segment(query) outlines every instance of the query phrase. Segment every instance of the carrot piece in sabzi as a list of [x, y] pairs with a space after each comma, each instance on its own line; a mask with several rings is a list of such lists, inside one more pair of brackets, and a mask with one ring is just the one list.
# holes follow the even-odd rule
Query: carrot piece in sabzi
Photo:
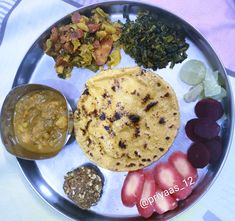
[[94, 54], [95, 60], [97, 65], [103, 65], [105, 64], [112, 49], [113, 45], [113, 40], [110, 38], [106, 39], [101, 40], [99, 47], [95, 49]]
[[74, 12], [71, 17], [72, 22], [75, 23], [79, 23], [81, 18], [81, 16], [79, 12]]
[[89, 29], [89, 32], [92, 33], [93, 33], [99, 30], [100, 26], [100, 24], [92, 23], [88, 23], [87, 25]]

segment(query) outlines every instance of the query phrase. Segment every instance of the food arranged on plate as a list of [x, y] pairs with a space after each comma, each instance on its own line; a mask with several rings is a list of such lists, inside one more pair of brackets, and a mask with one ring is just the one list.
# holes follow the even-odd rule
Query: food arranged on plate
[[216, 71], [211, 71], [213, 70], [208, 67], [206, 67], [204, 63], [198, 60], [192, 59], [183, 64], [180, 71], [180, 76], [181, 80], [185, 82], [186, 84], [194, 86], [184, 95], [184, 100], [187, 102], [193, 102], [197, 100], [200, 96], [203, 98], [208, 97], [213, 98], [217, 100], [221, 100], [222, 98], [226, 97], [227, 92], [226, 91], [221, 85], [219, 78], [219, 73], [216, 69]]
[[214, 99], [210, 98], [200, 100], [195, 107], [195, 113], [198, 118], [193, 119], [187, 122], [185, 129], [186, 134], [194, 143], [190, 147], [188, 151], [188, 158], [192, 165], [196, 168], [202, 168], [206, 166], [210, 163], [212, 164], [216, 163], [219, 159], [222, 153], [222, 146], [221, 139], [219, 135], [220, 131], [220, 127], [217, 122], [224, 114], [223, 106], [220, 102]]
[[196, 169], [191, 165], [187, 158], [187, 155], [179, 151], [172, 154], [167, 162], [160, 163], [156, 165], [153, 169], [133, 171], [129, 172], [125, 180], [122, 188], [121, 195], [122, 201], [125, 206], [132, 207], [136, 205], [140, 215], [146, 218], [150, 217], [154, 212], [162, 214], [170, 210], [174, 210], [178, 205], [178, 201], [185, 199], [192, 193], [192, 187], [196, 182], [198, 178], [198, 174]]
[[79, 67], [87, 68], [91, 70], [96, 71], [102, 66], [106, 64], [111, 67], [117, 65], [120, 61], [120, 49], [117, 43], [121, 33], [121, 24], [118, 22], [111, 22], [108, 14], [104, 12], [101, 8], [92, 9], [92, 15], [89, 17], [81, 15], [77, 11], [71, 15], [71, 23], [52, 28], [50, 36], [46, 41], [44, 45], [44, 52], [53, 57], [55, 61], [55, 69], [59, 77], [64, 78], [69, 78], [72, 70], [74, 66]]
[[126, 53], [130, 55], [135, 60], [138, 65], [155, 70], [161, 68], [165, 68], [169, 62], [172, 69], [176, 63], [180, 63], [187, 58], [186, 52], [189, 46], [185, 39], [185, 31], [178, 25], [169, 21], [165, 18], [153, 16], [149, 11], [143, 11], [139, 13], [137, 19], [132, 22], [128, 15], [124, 24], [120, 22], [111, 22], [108, 14], [104, 12], [101, 8], [92, 9], [92, 14], [89, 18], [76, 12], [71, 15], [71, 23], [57, 27], [52, 27], [50, 36], [44, 44], [44, 52], [53, 57], [56, 63], [55, 68], [59, 77], [64, 78], [69, 78], [72, 70], [74, 66], [88, 68], [95, 71], [106, 64], [110, 67], [118, 65], [121, 59], [120, 48], [122, 47]]
[[179, 109], [176, 94], [170, 85], [158, 75], [150, 71], [146, 71], [138, 67], [130, 68], [114, 69], [103, 71], [91, 78], [86, 83], [86, 88], [79, 100], [74, 116], [74, 121], [75, 135], [77, 140], [87, 157], [101, 167], [115, 171], [129, 171], [139, 169], [147, 166], [161, 157], [169, 148], [173, 142], [177, 134], [180, 123]]
[[185, 38], [186, 35], [182, 27], [175, 23], [168, 20], [162, 16], [154, 15], [148, 11], [141, 11], [138, 15], [134, 22], [130, 20], [129, 16], [127, 16], [127, 20], [125, 24], [123, 24], [123, 28], [121, 36], [120, 41], [123, 46], [124, 51], [131, 56], [135, 60], [137, 64], [146, 68], [151, 68], [154, 70], [161, 68], [165, 68], [170, 62], [170, 67], [173, 68], [175, 64], [180, 63], [185, 60], [187, 56], [186, 52], [189, 47], [188, 43], [186, 43]]
[[96, 168], [92, 165], [93, 166], [89, 165], [87, 166], [85, 165], [83, 166], [75, 169], [69, 172], [65, 175], [63, 189], [67, 196], [77, 205], [82, 209], [88, 209], [92, 206], [96, 205], [100, 199], [101, 195], [102, 195], [103, 183], [102, 177], [100, 172], [98, 168]]
[[[126, 22], [117, 21], [113, 22], [107, 13], [100, 8], [94, 8], [89, 16], [81, 15], [78, 11], [72, 14], [69, 22], [53, 27], [43, 46], [44, 52], [55, 60], [55, 70], [60, 78], [69, 79], [74, 67], [90, 69], [95, 72], [101, 69], [85, 82], [83, 93], [78, 99], [77, 106], [73, 116], [75, 137], [88, 162], [92, 161], [95, 165], [78, 165], [77, 169], [72, 168], [64, 177], [63, 190], [67, 197], [81, 209], [87, 210], [99, 203], [108, 183], [104, 183], [104, 177], [96, 165], [113, 173], [128, 172], [118, 197], [126, 207], [135, 207], [142, 217], [148, 218], [153, 214], [162, 214], [175, 209], [179, 206], [179, 201], [185, 200], [192, 194], [200, 179], [198, 170], [217, 163], [223, 154], [223, 147], [221, 127], [226, 116], [223, 100], [227, 95], [224, 84], [220, 78], [219, 70], [214, 71], [197, 58], [188, 60], [187, 50], [191, 46], [187, 41], [187, 34], [182, 26], [161, 15], [155, 15], [148, 11], [140, 11], [136, 19], [132, 21], [129, 16], [125, 15]], [[66, 101], [63, 96], [55, 92], [47, 90], [38, 90], [27, 94], [18, 101], [14, 110], [14, 128], [16, 139], [23, 147], [30, 151], [40, 153], [56, 152], [61, 149], [65, 142], [68, 128], [68, 111]], [[179, 75], [180, 83], [192, 86], [182, 99], [183, 104], [192, 112], [191, 104], [195, 102], [194, 112], [196, 116], [185, 124], [181, 121], [185, 113], [181, 111], [178, 100], [180, 96], [174, 90], [175, 85], [171, 85], [162, 77], [153, 71], [165, 68], [169, 73], [177, 63], [180, 68]], [[180, 128], [184, 128], [183, 135], [191, 144], [183, 151], [184, 147], [179, 146], [175, 149], [170, 151], [170, 156], [165, 155], [174, 143]], [[138, 66], [118, 68], [112, 68], [121, 62], [121, 50], [132, 58]]]
[[68, 111], [66, 101], [63, 96], [56, 92], [51, 90], [37, 90], [28, 93], [19, 99], [15, 107], [13, 122], [16, 139], [19, 144], [30, 152], [43, 153], [58, 152], [64, 145], [67, 133], [68, 125]]

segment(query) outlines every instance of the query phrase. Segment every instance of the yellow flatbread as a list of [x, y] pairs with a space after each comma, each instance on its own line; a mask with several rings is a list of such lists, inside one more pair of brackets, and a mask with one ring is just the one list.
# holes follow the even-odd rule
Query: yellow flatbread
[[115, 171], [130, 171], [139, 169], [147, 166], [161, 157], [169, 148], [172, 144], [177, 134], [180, 122], [178, 103], [175, 93], [169, 84], [158, 75], [152, 72], [143, 70], [139, 67], [134, 68], [112, 69], [104, 71], [89, 79], [86, 83], [86, 88], [77, 105], [77, 109], [74, 114], [74, 124], [76, 140], [89, 159], [98, 165], [104, 168]]

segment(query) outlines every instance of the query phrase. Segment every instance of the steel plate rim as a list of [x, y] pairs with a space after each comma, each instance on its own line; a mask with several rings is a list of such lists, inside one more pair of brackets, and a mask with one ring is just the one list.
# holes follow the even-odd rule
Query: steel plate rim
[[[40, 199], [42, 199], [42, 203], [43, 202], [51, 208], [58, 212], [58, 213], [71, 220], [75, 220], [58, 209], [49, 202], [48, 201], [41, 193], [39, 193], [38, 189], [32, 184], [30, 180], [26, 175], [23, 164], [22, 162], [26, 160], [22, 159], [16, 157], [18, 166], [19, 166], [22, 173], [30, 187], [33, 192], [37, 194], [34, 194]], [[33, 164], [37, 164], [33, 161], [32, 162]]]
[[[136, 0], [137, 1], [128, 0], [120, 1], [114, 0], [109, 1], [104, 1], [97, 3], [86, 5], [78, 8], [58, 20], [41, 33], [38, 37], [30, 47], [22, 60], [15, 77], [16, 78], [22, 63], [24, 62], [24, 58], [33, 47], [36, 43], [40, 36], [42, 36], [45, 31], [49, 30], [52, 26], [61, 21], [75, 11], [85, 9], [91, 7], [93, 8], [99, 6], [103, 7], [103, 4], [117, 5], [118, 4], [122, 5], [125, 4], [133, 4], [145, 6], [158, 9], [175, 17], [195, 31], [200, 37], [209, 47], [213, 54], [218, 60], [221, 65], [222, 69], [224, 73], [223, 74], [229, 89], [230, 101], [230, 107], [231, 117], [230, 126], [228, 134], [228, 139], [227, 149], [223, 159], [221, 163], [212, 180], [200, 196], [192, 203], [188, 207], [181, 210], [173, 217], [168, 220], [171, 220], [177, 218], [191, 208], [197, 204], [202, 199], [215, 183], [223, 168], [225, 164], [229, 154], [231, 147], [233, 137], [234, 129], [235, 118], [233, 113], [234, 111], [234, 99], [233, 101], [234, 96], [231, 89], [231, 83], [229, 79], [223, 63], [209, 41], [203, 36], [201, 32], [187, 21], [182, 18], [171, 11], [154, 4], [147, 2], [147, 3]], [[25, 160], [18, 158], [16, 158], [19, 166], [24, 176], [29, 183], [31, 187], [44, 202], [64, 216], [72, 220], [75, 220], [71, 216], [63, 212], [54, 205], [52, 205], [48, 199], [33, 185], [31, 181], [26, 175], [25, 169], [23, 163]], [[15, 78], [13, 83], [12, 88], [15, 86]], [[36, 165], [35, 160], [30, 162]], [[55, 190], [50, 187], [53, 191]], [[117, 219], [113, 218], [115, 220]], [[80, 219], [75, 219], [78, 220]]]

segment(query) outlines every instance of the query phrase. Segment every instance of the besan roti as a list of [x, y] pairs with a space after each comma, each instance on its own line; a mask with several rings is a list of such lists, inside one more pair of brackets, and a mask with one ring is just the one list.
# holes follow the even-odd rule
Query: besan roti
[[176, 95], [171, 86], [160, 76], [150, 71], [146, 71], [137, 66], [133, 68], [112, 69], [104, 71], [89, 79], [86, 83], [86, 87], [77, 104], [77, 109], [74, 114], [74, 124], [76, 140], [88, 158], [99, 166], [114, 171], [130, 171], [139, 169], [147, 166], [158, 159], [167, 152], [176, 137], [180, 123], [179, 107]]

